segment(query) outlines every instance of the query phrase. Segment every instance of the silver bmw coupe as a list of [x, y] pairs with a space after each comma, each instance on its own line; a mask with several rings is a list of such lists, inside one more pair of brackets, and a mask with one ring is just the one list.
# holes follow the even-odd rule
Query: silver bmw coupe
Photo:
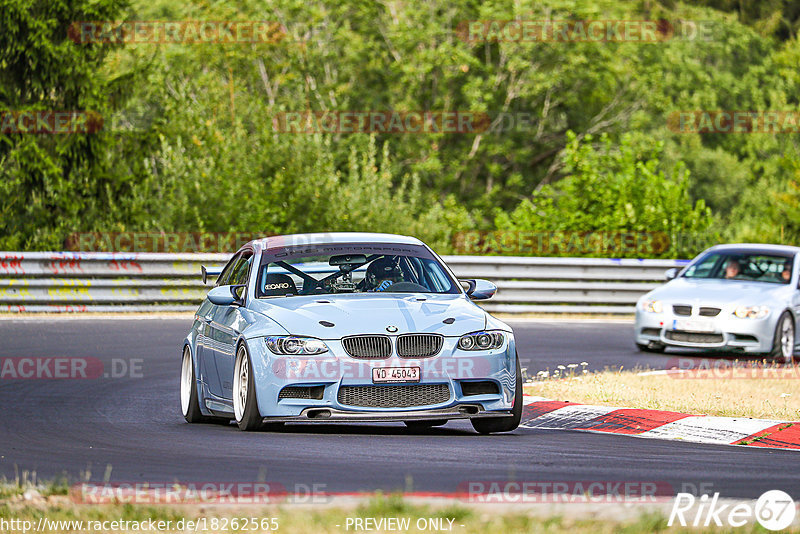
[[796, 326], [800, 309], [800, 290], [798, 286], [798, 247], [760, 244], [730, 244], [714, 246], [702, 253], [680, 270], [674, 268], [666, 272], [668, 282], [641, 297], [636, 305], [635, 342], [641, 351], [662, 352], [668, 347], [686, 347], [704, 349], [731, 350], [764, 355], [777, 362], [791, 363], [797, 346]]

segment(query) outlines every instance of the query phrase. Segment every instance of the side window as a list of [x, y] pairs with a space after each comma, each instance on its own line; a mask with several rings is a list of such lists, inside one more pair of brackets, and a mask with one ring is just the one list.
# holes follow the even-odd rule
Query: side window
[[227, 285], [227, 280], [229, 280], [233, 271], [235, 266], [237, 265], [241, 255], [237, 254], [232, 258], [224, 268], [217, 280], [216, 285], [219, 286], [223, 285]]
[[250, 266], [252, 262], [253, 256], [252, 252], [246, 250], [238, 259], [232, 270], [231, 277], [227, 283], [230, 285], [246, 284]]

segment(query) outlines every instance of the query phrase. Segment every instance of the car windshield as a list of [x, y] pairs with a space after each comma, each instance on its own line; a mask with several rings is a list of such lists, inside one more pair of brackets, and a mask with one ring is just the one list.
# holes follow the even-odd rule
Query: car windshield
[[259, 267], [256, 296], [262, 298], [302, 295], [316, 295], [350, 293], [444, 293], [455, 294], [460, 292], [460, 286], [434, 256], [425, 247], [413, 245], [377, 244], [355, 244], [307, 245], [265, 251]]
[[740, 280], [764, 282], [780, 284], [787, 284], [791, 281], [793, 256], [789, 254], [750, 252], [739, 252], [718, 252], [708, 254], [687, 269], [683, 276], [687, 278]]

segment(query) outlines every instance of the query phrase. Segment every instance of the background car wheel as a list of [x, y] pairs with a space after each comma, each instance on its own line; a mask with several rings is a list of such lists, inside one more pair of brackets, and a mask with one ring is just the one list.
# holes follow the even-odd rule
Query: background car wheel
[[249, 354], [244, 344], [240, 344], [238, 350], [234, 369], [233, 394], [234, 415], [239, 428], [244, 431], [260, 430], [263, 426], [262, 418], [258, 410], [254, 381]]
[[795, 338], [795, 326], [793, 318], [789, 312], [785, 311], [780, 317], [777, 323], [773, 341], [773, 346], [772, 350], [769, 354], [771, 360], [777, 363], [791, 364], [793, 361]]
[[421, 430], [446, 424], [448, 420], [423, 420], [419, 421], [406, 421], [404, 422], [407, 427], [412, 430]]
[[202, 423], [214, 421], [215, 418], [204, 416], [200, 410], [197, 391], [197, 382], [195, 376], [193, 362], [189, 346], [184, 346], [181, 369], [180, 397], [182, 414], [188, 423]]
[[662, 353], [665, 351], [666, 347], [663, 345], [655, 343], [651, 344], [647, 344], [635, 343], [638, 349], [643, 352], [658, 353]]
[[485, 434], [503, 432], [509, 432], [515, 430], [519, 425], [522, 413], [522, 378], [519, 360], [517, 355], [516, 360], [516, 380], [514, 404], [512, 416], [485, 418], [479, 418], [471, 419], [472, 426], [478, 433]]

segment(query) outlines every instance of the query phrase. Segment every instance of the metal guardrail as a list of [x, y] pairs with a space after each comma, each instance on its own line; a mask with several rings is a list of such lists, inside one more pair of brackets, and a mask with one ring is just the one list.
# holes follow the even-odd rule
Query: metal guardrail
[[[204, 286], [200, 278], [200, 265], [221, 266], [230, 258], [230, 254], [107, 253], [56, 252], [0, 252], [0, 312], [97, 312], [120, 311], [194, 311], [211, 286]], [[498, 285], [498, 294], [482, 306], [489, 311], [511, 313], [596, 313], [609, 314], [632, 313], [637, 298], [663, 281], [666, 268], [685, 266], [686, 260], [656, 260], [475, 256], [444, 256], [445, 260], [460, 278], [487, 278]]]

